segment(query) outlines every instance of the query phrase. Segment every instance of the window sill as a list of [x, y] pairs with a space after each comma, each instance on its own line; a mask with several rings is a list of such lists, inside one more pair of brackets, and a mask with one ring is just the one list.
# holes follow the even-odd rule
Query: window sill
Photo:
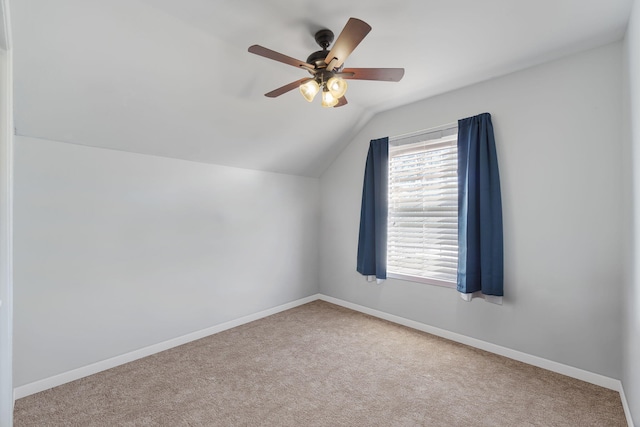
[[401, 274], [389, 272], [387, 272], [387, 278], [420, 283], [432, 285], [454, 289], [457, 287], [456, 283], [436, 279], [420, 277]]

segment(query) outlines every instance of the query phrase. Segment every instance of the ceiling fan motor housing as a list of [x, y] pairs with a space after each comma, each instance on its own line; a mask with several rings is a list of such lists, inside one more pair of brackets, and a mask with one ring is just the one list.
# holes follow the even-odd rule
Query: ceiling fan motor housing
[[327, 50], [320, 50], [311, 54], [307, 59], [307, 63], [312, 64], [314, 65], [316, 69], [325, 68], [327, 64], [325, 62], [328, 52]]

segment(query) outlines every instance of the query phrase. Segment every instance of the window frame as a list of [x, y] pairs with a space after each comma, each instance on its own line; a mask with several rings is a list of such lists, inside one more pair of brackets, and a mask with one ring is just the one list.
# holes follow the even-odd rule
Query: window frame
[[[422, 143], [426, 145], [441, 145], [446, 140], [451, 139], [454, 134], [457, 142], [458, 125], [455, 123], [445, 125], [435, 128], [389, 138], [389, 181], [387, 189], [390, 193], [391, 187], [391, 171], [392, 147], [402, 146]], [[443, 280], [437, 278], [412, 275], [399, 272], [390, 271], [390, 267], [388, 255], [389, 251], [387, 247], [387, 278], [420, 283], [456, 289], [457, 285], [456, 280], [451, 281]], [[391, 217], [391, 203], [389, 203], [388, 212], [389, 219]], [[387, 239], [389, 242], [389, 228], [387, 231]], [[459, 261], [456, 254], [456, 262]], [[457, 157], [457, 148], [456, 150], [456, 159]]]

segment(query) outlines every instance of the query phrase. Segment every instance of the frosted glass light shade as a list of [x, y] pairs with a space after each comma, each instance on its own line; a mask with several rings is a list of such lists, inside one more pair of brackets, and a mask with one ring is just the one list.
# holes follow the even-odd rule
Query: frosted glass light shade
[[345, 80], [339, 77], [334, 76], [329, 79], [327, 83], [327, 87], [329, 91], [330, 91], [334, 98], [338, 99], [345, 95], [347, 88], [347, 84]]
[[299, 86], [300, 91], [303, 96], [308, 102], [312, 102], [316, 94], [319, 92], [320, 88], [318, 84], [315, 80], [309, 80], [309, 81]]
[[330, 91], [326, 90], [322, 92], [322, 106], [327, 108], [335, 106], [338, 102], [338, 98], [334, 97]]

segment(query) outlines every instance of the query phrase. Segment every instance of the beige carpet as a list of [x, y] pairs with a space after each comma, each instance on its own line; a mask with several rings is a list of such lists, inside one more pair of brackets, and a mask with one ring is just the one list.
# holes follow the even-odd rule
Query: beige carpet
[[620, 398], [616, 392], [371, 317], [321, 301], [317, 301], [71, 383], [18, 400], [15, 409], [15, 426], [376, 426], [626, 426]]

